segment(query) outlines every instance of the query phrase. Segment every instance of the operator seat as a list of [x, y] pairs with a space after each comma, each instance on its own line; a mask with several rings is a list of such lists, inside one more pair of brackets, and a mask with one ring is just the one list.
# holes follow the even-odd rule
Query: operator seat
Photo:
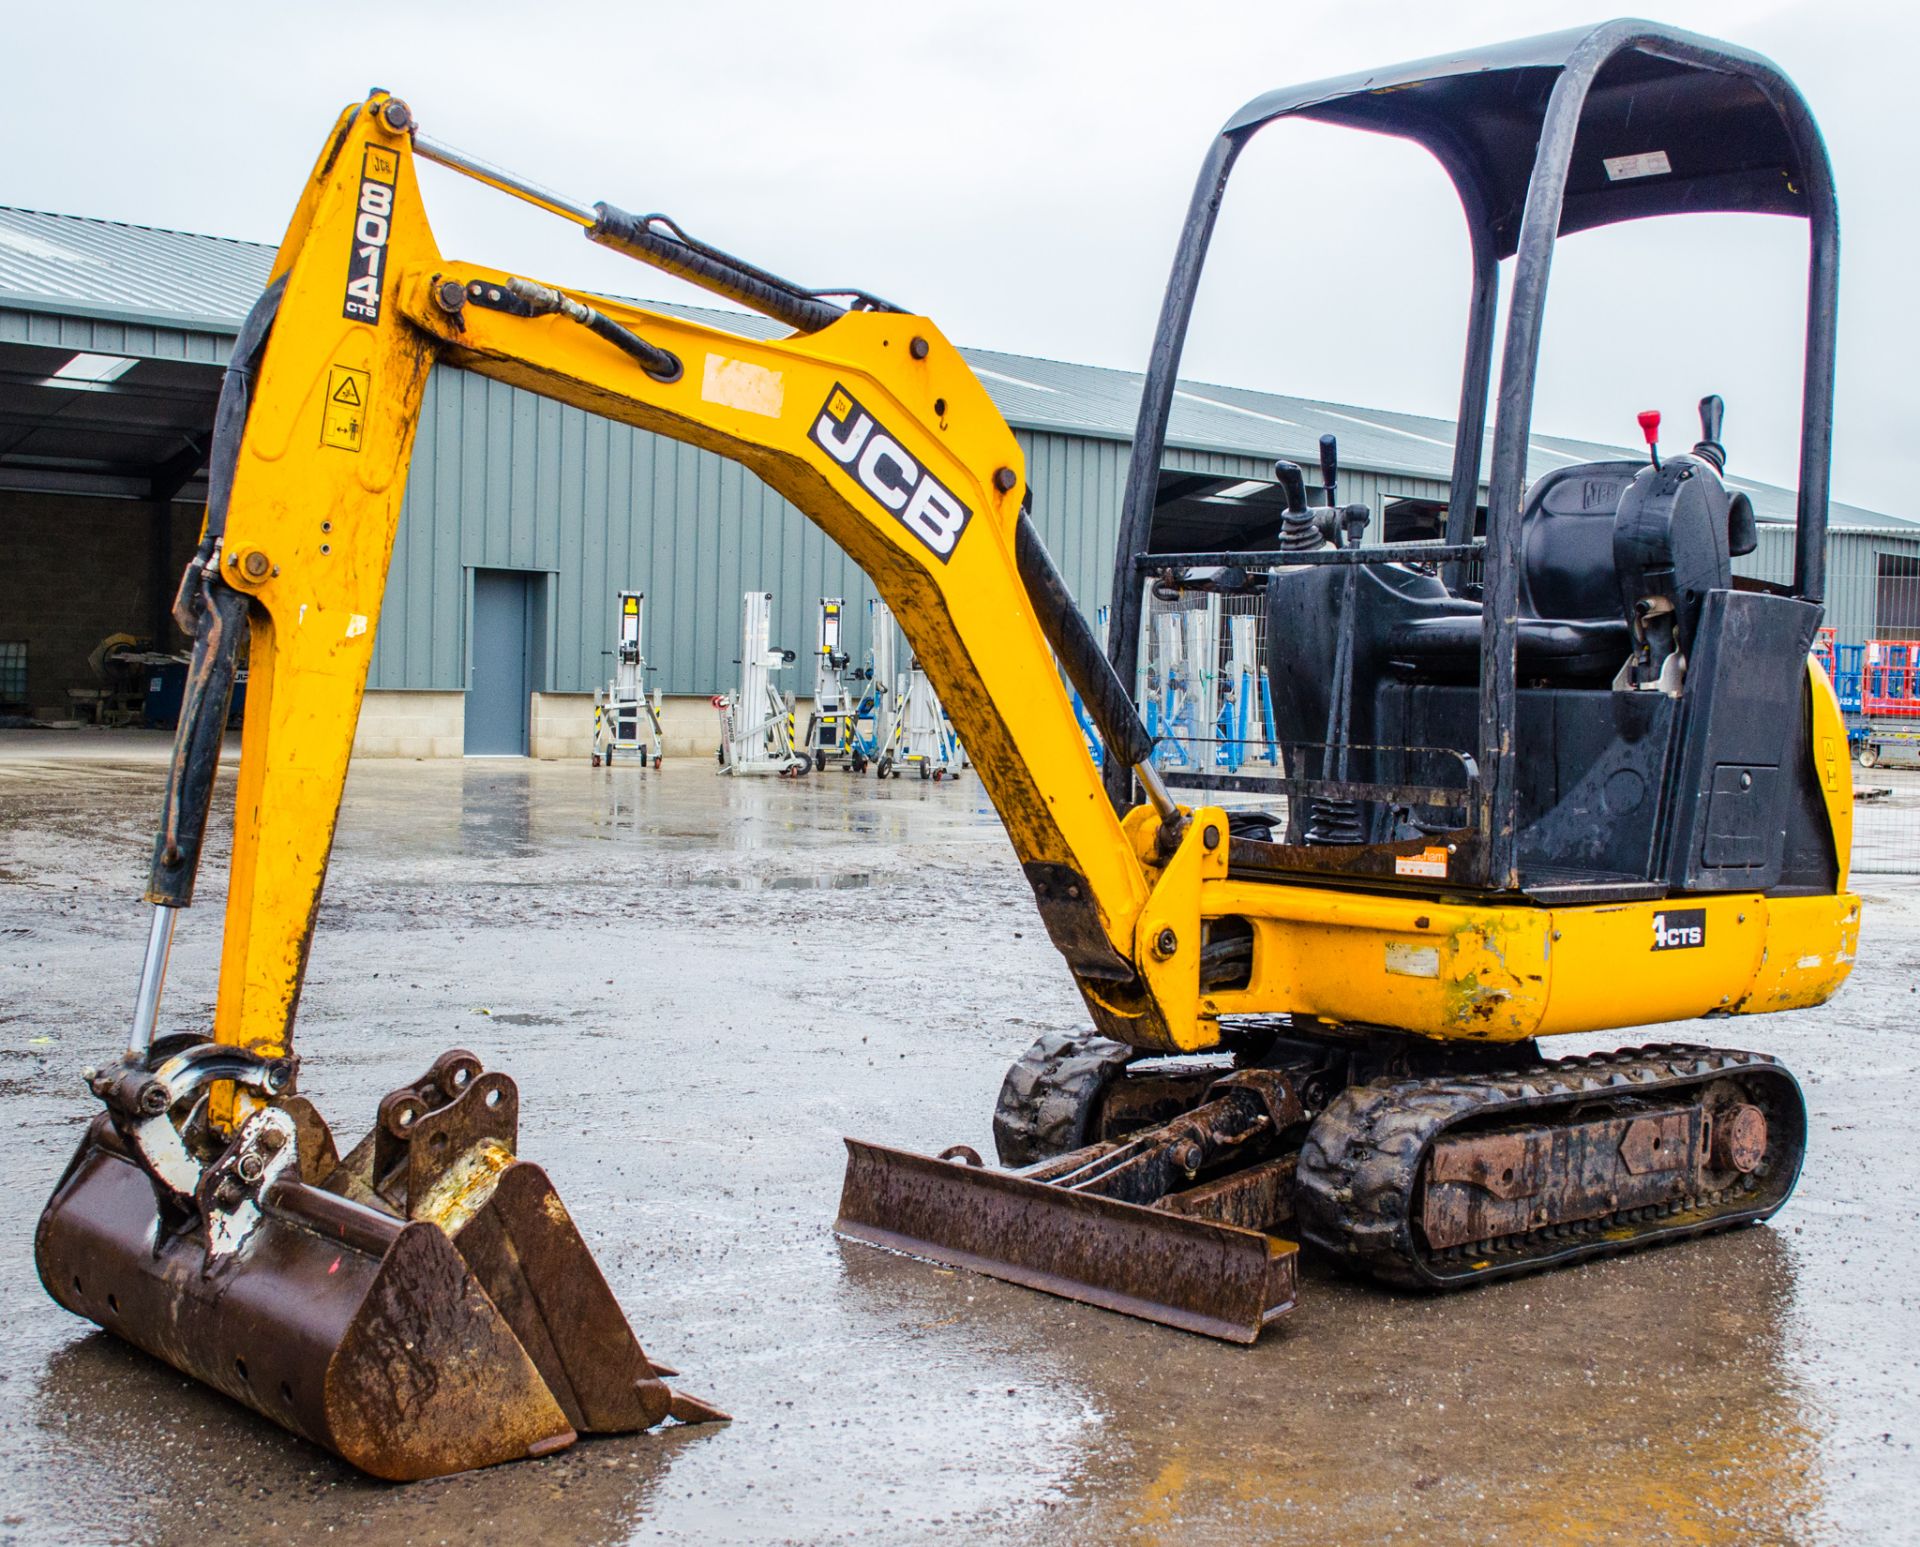
[[[1718, 444], [1710, 435], [1693, 454], [1672, 456], [1659, 466], [1635, 459], [1577, 464], [1546, 474], [1529, 489], [1520, 524], [1516, 662], [1518, 685], [1568, 699], [1554, 714], [1580, 714], [1574, 703], [1620, 684], [1678, 690], [1707, 594], [1732, 587], [1731, 558], [1757, 545], [1751, 507], [1743, 495], [1729, 495], [1719, 477]], [[1438, 575], [1391, 563], [1340, 572], [1330, 565], [1277, 569], [1268, 583], [1268, 675], [1279, 741], [1311, 747], [1338, 739], [1358, 755], [1353, 778], [1394, 777], [1388, 748], [1472, 748], [1477, 711], [1457, 691], [1480, 682], [1482, 604], [1453, 595]], [[1333, 707], [1340, 636], [1350, 628], [1353, 689], [1344, 737], [1335, 735]]]
[[[1615, 550], [1615, 526], [1622, 499], [1647, 464], [1636, 460], [1579, 464], [1543, 476], [1531, 488], [1521, 519], [1517, 661], [1519, 678], [1563, 683], [1610, 682], [1630, 653], [1632, 638], [1623, 603]], [[1395, 623], [1387, 635], [1387, 658], [1394, 673], [1415, 681], [1457, 683], [1478, 681], [1482, 617], [1480, 606], [1451, 602], [1444, 610], [1423, 608]]]
[[[1398, 564], [1364, 567], [1343, 576], [1328, 565], [1277, 571], [1268, 583], [1269, 677], [1280, 740], [1314, 745], [1326, 740], [1337, 649], [1350, 584], [1355, 688], [1349, 738], [1355, 744], [1397, 744], [1401, 735], [1375, 723], [1375, 687], [1386, 682], [1467, 687], [1478, 682], [1483, 608], [1479, 602], [1453, 595], [1437, 574]], [[1579, 687], [1610, 685], [1633, 646], [1615, 561], [1615, 519], [1618, 505], [1646, 464], [1622, 461], [1578, 465], [1545, 476], [1530, 489], [1522, 519], [1518, 643], [1519, 680]], [[1452, 744], [1452, 736], [1440, 736], [1427, 744]]]

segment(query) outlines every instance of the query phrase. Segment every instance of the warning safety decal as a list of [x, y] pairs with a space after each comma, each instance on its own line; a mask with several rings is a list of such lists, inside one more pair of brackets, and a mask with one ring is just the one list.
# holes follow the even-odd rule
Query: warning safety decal
[[323, 409], [322, 445], [357, 452], [362, 449], [366, 406], [369, 394], [370, 376], [367, 371], [339, 365], [329, 366], [326, 399]]
[[385, 267], [385, 254], [390, 233], [398, 158], [392, 150], [370, 145], [365, 152], [343, 306], [343, 317], [373, 325], [379, 322]]

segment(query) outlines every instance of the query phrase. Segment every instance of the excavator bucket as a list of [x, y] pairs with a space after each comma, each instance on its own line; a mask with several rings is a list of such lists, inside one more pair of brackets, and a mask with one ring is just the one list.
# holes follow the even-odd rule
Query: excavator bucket
[[[47, 1291], [62, 1305], [370, 1473], [393, 1481], [417, 1480], [554, 1452], [583, 1434], [638, 1431], [662, 1422], [723, 1420], [726, 1414], [666, 1386], [671, 1370], [649, 1361], [544, 1171], [515, 1157], [517, 1094], [512, 1081], [458, 1050], [442, 1056], [424, 1078], [385, 1097], [374, 1130], [343, 1159], [311, 1105], [291, 1095], [254, 1110], [203, 1176], [192, 1200], [181, 1201], [150, 1161], [160, 1147], [113, 1108], [95, 1120], [41, 1217], [36, 1262]], [[183, 1126], [204, 1132], [203, 1109]]]

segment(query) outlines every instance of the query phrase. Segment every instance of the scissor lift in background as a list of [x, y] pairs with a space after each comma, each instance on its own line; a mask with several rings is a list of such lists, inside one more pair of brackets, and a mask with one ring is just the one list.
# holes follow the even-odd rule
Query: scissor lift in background
[[851, 713], [852, 772], [862, 774], [868, 766], [877, 764], [891, 737], [898, 697], [895, 667], [895, 627], [892, 609], [883, 601], [875, 597], [868, 602], [869, 624], [866, 666], [856, 675], [861, 688]]
[[[1863, 767], [1872, 768], [1893, 759], [1908, 765], [1920, 758], [1920, 641], [1875, 639], [1851, 648], [1860, 652], [1856, 712], [1848, 714], [1850, 748]], [[1838, 692], [1840, 681], [1839, 652], [1850, 647], [1836, 647], [1833, 671]], [[1843, 710], [1847, 707], [1845, 692], [1840, 692]]]
[[921, 780], [957, 777], [965, 763], [959, 744], [925, 670], [915, 661], [911, 663], [896, 697], [890, 733], [875, 770], [878, 777], [898, 777], [904, 767], [916, 768]]

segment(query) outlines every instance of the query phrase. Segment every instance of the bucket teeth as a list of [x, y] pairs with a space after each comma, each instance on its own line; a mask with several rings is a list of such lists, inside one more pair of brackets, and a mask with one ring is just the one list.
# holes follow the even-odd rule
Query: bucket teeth
[[612, 1432], [650, 1427], [668, 1418], [673, 1396], [645, 1357], [602, 1274], [542, 1169], [518, 1160], [500, 1175], [489, 1202], [454, 1234], [454, 1244], [515, 1331], [568, 1416], [582, 1432]]
[[731, 1422], [731, 1416], [719, 1409], [685, 1393], [673, 1392], [669, 1412], [671, 1417], [678, 1422], [686, 1424], [696, 1424], [708, 1422]]
[[[409, 1481], [555, 1452], [585, 1433], [633, 1432], [666, 1421], [725, 1421], [719, 1409], [669, 1388], [643, 1350], [544, 1170], [514, 1157], [518, 1103], [511, 1079], [483, 1072], [471, 1054], [445, 1054], [425, 1079], [386, 1098], [375, 1131], [337, 1165], [327, 1128], [300, 1097], [274, 1104], [274, 1123], [250, 1122], [213, 1166], [203, 1214], [180, 1219], [105, 1116], [93, 1123], [41, 1218], [35, 1254], [43, 1282], [56, 1301], [378, 1477]], [[277, 1158], [250, 1194], [239, 1194], [240, 1179], [264, 1171], [239, 1149], [270, 1126]], [[214, 1191], [249, 1221], [245, 1232], [211, 1229]]]

